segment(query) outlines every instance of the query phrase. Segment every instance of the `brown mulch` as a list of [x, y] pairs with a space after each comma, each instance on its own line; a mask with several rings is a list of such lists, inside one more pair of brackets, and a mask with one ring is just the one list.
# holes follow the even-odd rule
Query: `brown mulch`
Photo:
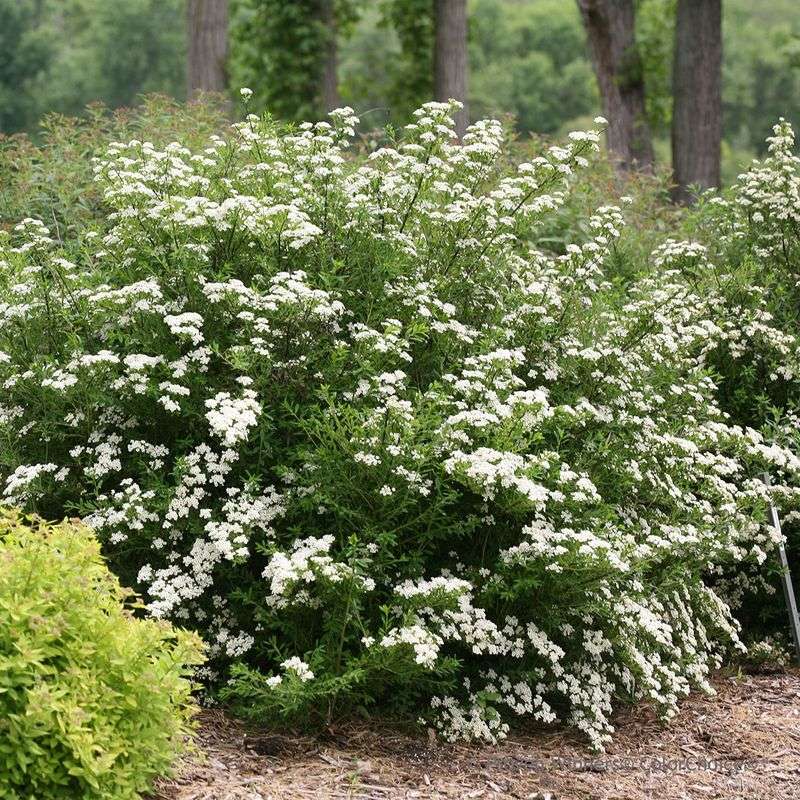
[[161, 783], [154, 800], [253, 800], [349, 798], [353, 800], [395, 800], [399, 798], [527, 798], [533, 800], [677, 800], [701, 798], [740, 798], [748, 800], [787, 800], [800, 797], [800, 670], [781, 673], [732, 677], [720, 674], [715, 680], [717, 697], [695, 694], [683, 702], [680, 715], [665, 727], [644, 706], [620, 713], [615, 721], [617, 733], [605, 756], [593, 756], [574, 732], [559, 730], [514, 736], [498, 747], [443, 744], [430, 737], [403, 734], [375, 724], [347, 725], [314, 738], [249, 730], [219, 711], [203, 712], [200, 739], [203, 755], [182, 766], [175, 778]]

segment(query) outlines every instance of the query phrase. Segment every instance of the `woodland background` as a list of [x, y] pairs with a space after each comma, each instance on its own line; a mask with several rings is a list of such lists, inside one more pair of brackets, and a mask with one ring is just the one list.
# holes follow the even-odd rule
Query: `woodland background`
[[[191, 0], [188, 9], [185, 0], [0, 0], [0, 132], [33, 131], [46, 113], [79, 114], [88, 103], [102, 103], [113, 108], [136, 103], [142, 93], [160, 92], [181, 100], [198, 87], [236, 93], [241, 85], [254, 88], [251, 110], [266, 110], [285, 120], [319, 116], [329, 107], [347, 103], [361, 116], [363, 129], [402, 123], [413, 109], [434, 95], [436, 13], [463, 14], [463, 2], [411, 0]], [[445, 39], [441, 49], [465, 87], [469, 119], [497, 116], [512, 118], [518, 134], [560, 135], [603, 111], [578, 4], [569, 0], [471, 0], [467, 5], [466, 60]], [[726, 0], [722, 5], [721, 169], [723, 181], [729, 182], [752, 157], [759, 154], [775, 120], [800, 104], [800, 20], [794, 0]], [[653, 134], [656, 163], [669, 164], [677, 0], [632, 0], [628, 3], [588, 2], [584, 6], [616, 6], [635, 14], [635, 58], [622, 66], [628, 79], [645, 83], [646, 121]], [[444, 25], [451, 40], [460, 34], [457, 26]], [[720, 7], [718, 2], [686, 5]]]

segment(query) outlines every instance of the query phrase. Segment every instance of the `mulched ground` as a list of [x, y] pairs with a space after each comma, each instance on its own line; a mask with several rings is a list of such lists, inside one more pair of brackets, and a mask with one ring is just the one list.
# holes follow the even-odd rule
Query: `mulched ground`
[[354, 800], [395, 800], [401, 798], [526, 798], [530, 800], [690, 800], [701, 798], [740, 798], [748, 800], [789, 800], [800, 797], [800, 669], [781, 674], [716, 677], [717, 697], [695, 694], [682, 703], [681, 714], [668, 726], [661, 725], [647, 708], [640, 707], [618, 714], [616, 738], [604, 756], [593, 756], [575, 734], [562, 730], [513, 737], [499, 747], [444, 744], [423, 736], [411, 736], [374, 725], [342, 727], [315, 739], [248, 730], [219, 711], [203, 713], [200, 739], [203, 755], [186, 764], [172, 780], [162, 782], [154, 800], [262, 800], [347, 798]]

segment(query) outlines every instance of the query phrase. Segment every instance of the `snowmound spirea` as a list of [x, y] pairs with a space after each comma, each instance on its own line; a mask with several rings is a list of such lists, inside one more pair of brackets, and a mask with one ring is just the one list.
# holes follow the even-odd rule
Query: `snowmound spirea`
[[538, 225], [563, 203], [571, 176], [598, 147], [600, 130], [583, 132], [521, 164], [505, 150], [500, 122], [481, 121], [456, 143], [448, 104], [428, 103], [401, 134], [364, 154], [352, 145], [358, 120], [349, 108], [291, 130], [251, 115], [196, 153], [177, 143], [160, 150], [145, 140], [114, 144], [95, 166], [109, 216], [94, 228], [62, 234], [28, 218], [2, 240], [0, 280], [0, 458], [5, 500], [51, 516], [79, 513], [98, 534], [120, 575], [142, 593], [150, 613], [202, 631], [220, 673], [238, 659], [226, 697], [258, 719], [311, 718], [372, 704], [418, 712], [447, 738], [502, 739], [514, 717], [569, 721], [601, 749], [613, 730], [609, 718], [616, 698], [648, 699], [668, 718], [692, 686], [709, 689], [708, 674], [738, 641], [737, 625], [714, 588], [714, 575], [737, 564], [762, 560], [773, 543], [763, 521], [767, 492], [758, 474], [772, 470], [781, 503], [795, 503], [799, 459], [754, 431], [730, 424], [717, 403], [708, 354], [736, 337], [733, 327], [716, 322], [716, 299], [669, 266], [675, 249], [661, 251], [658, 270], [624, 288], [605, 280], [603, 268], [625, 225], [620, 207], [604, 205], [582, 223], [586, 234], [553, 256], [535, 249]]

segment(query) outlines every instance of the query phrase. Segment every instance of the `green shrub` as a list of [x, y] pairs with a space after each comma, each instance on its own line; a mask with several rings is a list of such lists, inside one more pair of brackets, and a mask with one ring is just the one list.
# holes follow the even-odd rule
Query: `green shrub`
[[125, 800], [149, 789], [154, 777], [167, 771], [176, 756], [186, 749], [194, 712], [188, 669], [202, 660], [199, 639], [162, 621], [136, 619], [126, 605], [128, 594], [108, 570], [90, 529], [73, 522], [50, 524], [6, 510], [0, 511], [0, 797], [24, 800], [58, 798]]

